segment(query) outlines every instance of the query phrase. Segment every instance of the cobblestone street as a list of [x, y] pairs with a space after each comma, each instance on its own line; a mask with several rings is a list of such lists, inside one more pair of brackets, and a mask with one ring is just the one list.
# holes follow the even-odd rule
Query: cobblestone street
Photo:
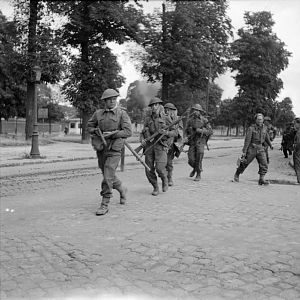
[[[300, 186], [292, 184], [296, 182], [293, 171], [279, 150], [270, 151], [270, 170], [267, 176], [274, 184], [264, 187], [258, 185], [257, 162], [253, 162], [241, 177], [239, 183], [232, 182], [238, 156], [241, 152], [241, 147], [231, 148], [224, 146], [205, 152], [203, 177], [200, 182], [194, 182], [188, 175], [190, 171], [185, 153], [175, 164], [174, 186], [157, 197], [151, 196], [151, 186], [147, 181], [142, 168], [136, 164], [129, 165], [124, 172], [118, 172], [118, 176], [129, 189], [127, 205], [120, 206], [117, 193], [111, 201], [109, 214], [97, 218], [94, 213], [99, 203], [99, 188], [101, 176], [97, 168], [72, 169], [48, 174], [44, 168], [44, 175], [33, 174], [25, 176], [3, 178], [1, 190], [1, 299], [22, 299], [67, 298], [110, 299], [130, 297], [140, 299], [300, 299]], [[97, 160], [91, 160], [95, 166]]]

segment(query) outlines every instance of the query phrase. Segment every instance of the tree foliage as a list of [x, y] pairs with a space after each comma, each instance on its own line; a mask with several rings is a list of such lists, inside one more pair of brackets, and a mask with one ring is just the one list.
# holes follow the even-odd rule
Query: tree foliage
[[[119, 75], [121, 70], [116, 58], [107, 47], [105, 43], [114, 41], [120, 44], [128, 40], [138, 40], [139, 25], [142, 20], [143, 13], [133, 6], [126, 3], [129, 1], [60, 1], [59, 9], [68, 16], [68, 21], [64, 26], [64, 33], [63, 37], [67, 44], [80, 50], [79, 57], [73, 56], [70, 66], [70, 76], [67, 82], [64, 86], [64, 91], [69, 101], [82, 112], [83, 128], [85, 128], [89, 116], [94, 109], [98, 107], [102, 92], [107, 88], [119, 88], [124, 81], [123, 77]], [[87, 140], [87, 135], [86, 130], [82, 130], [82, 140]]]
[[175, 1], [173, 9], [167, 10], [163, 15], [159, 13], [154, 16], [149, 16], [149, 21], [146, 27], [147, 38], [143, 44], [146, 51], [144, 54], [140, 53], [141, 68], [141, 72], [146, 75], [150, 82], [162, 81], [162, 98], [167, 101], [171, 99], [170, 95], [172, 90], [178, 86], [187, 88], [192, 92], [199, 89], [205, 91], [210, 80], [214, 79], [225, 70], [225, 61], [228, 56], [228, 39], [231, 34], [231, 26], [229, 18], [226, 15], [226, 3], [223, 1]]
[[22, 117], [25, 115], [25, 107], [26, 87], [23, 75], [25, 71], [24, 65], [22, 63], [24, 57], [14, 49], [17, 41], [17, 34], [16, 23], [13, 21], [8, 21], [0, 10], [0, 119], [3, 118], [7, 120], [8, 118], [17, 116]]
[[288, 63], [288, 58], [291, 54], [285, 49], [285, 44], [271, 31], [274, 23], [270, 12], [263, 11], [254, 13], [246, 12], [244, 16], [246, 27], [238, 30], [239, 38], [232, 43], [231, 48], [233, 56], [229, 63], [231, 70], [237, 72], [235, 78], [239, 91], [236, 101], [243, 102], [239, 105], [243, 107], [243, 117], [248, 119], [246, 121], [249, 125], [253, 120], [253, 115], [257, 112], [261, 112], [267, 115], [271, 114], [274, 103], [276, 98], [283, 86], [282, 80], [278, 77], [279, 73], [287, 67]]

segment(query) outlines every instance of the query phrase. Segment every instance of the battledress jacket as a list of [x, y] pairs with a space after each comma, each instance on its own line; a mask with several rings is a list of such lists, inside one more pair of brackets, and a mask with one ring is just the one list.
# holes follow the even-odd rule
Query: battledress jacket
[[[167, 115], [165, 113], [161, 112], [156, 116], [152, 114], [147, 115], [145, 118], [144, 124], [144, 128], [142, 132], [142, 138], [147, 138], [157, 132], [171, 124], [172, 122], [171, 118]], [[168, 129], [168, 134], [157, 143], [161, 145], [165, 148], [170, 148], [173, 142], [174, 138], [178, 136], [178, 130], [174, 127], [172, 127]], [[151, 143], [155, 143], [156, 139], [157, 139], [161, 136], [159, 134], [158, 137]]]
[[117, 151], [121, 151], [124, 145], [124, 140], [132, 135], [132, 130], [130, 118], [125, 110], [119, 107], [112, 109], [100, 109], [96, 111], [88, 121], [87, 127], [90, 133], [93, 133], [95, 128], [99, 127], [102, 132], [109, 132], [117, 130], [119, 131], [112, 136], [112, 137], [107, 139], [108, 144], [110, 145], [110, 149]]
[[242, 152], [245, 153], [247, 152], [250, 146], [255, 147], [257, 147], [267, 145], [271, 147], [273, 147], [272, 146], [268, 132], [267, 128], [265, 125], [259, 126], [255, 124], [249, 127], [245, 138], [244, 145]]
[[[205, 117], [201, 116], [197, 117], [193, 116], [188, 119], [186, 127], [186, 134], [188, 138], [188, 143], [191, 144], [197, 143], [198, 144], [206, 144], [207, 140], [213, 133], [213, 131], [208, 121]], [[197, 133], [196, 131], [197, 129], [201, 129], [202, 133]]]

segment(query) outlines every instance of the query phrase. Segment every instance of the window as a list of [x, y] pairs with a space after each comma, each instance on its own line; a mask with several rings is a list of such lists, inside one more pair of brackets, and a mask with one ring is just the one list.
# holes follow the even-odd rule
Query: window
[[75, 123], [70, 123], [70, 128], [75, 128]]

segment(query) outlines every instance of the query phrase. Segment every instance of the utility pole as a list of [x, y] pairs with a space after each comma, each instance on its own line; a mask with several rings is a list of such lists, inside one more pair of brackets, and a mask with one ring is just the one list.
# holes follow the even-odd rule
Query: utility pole
[[[167, 36], [166, 19], [166, 0], [163, 0], [162, 7], [162, 39], [163, 49], [165, 52], [166, 40]], [[167, 74], [163, 73], [162, 74], [162, 99], [163, 101], [167, 101], [168, 97], [168, 78]]]
[[33, 119], [34, 125], [33, 123], [32, 143], [30, 155], [31, 158], [40, 158], [40, 155], [38, 141], [39, 132], [38, 134], [37, 114], [37, 84], [39, 84], [41, 76], [41, 68], [38, 66], [34, 66], [32, 69], [32, 81], [34, 82], [34, 86], [33, 111]]
[[206, 100], [206, 110], [208, 114], [209, 106], [209, 95], [210, 91], [211, 77], [212, 61], [212, 53], [210, 50], [209, 59], [209, 64], [208, 81], [207, 85]]

